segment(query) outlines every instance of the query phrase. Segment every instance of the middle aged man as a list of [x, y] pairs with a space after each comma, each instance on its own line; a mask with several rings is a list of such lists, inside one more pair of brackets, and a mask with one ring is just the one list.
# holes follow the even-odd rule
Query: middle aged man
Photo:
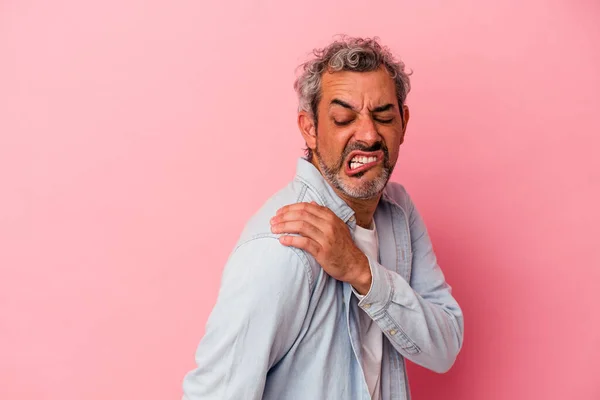
[[410, 87], [403, 63], [394, 59], [391, 53], [376, 40], [345, 37], [314, 53], [315, 58], [307, 62], [295, 85], [301, 103], [297, 122], [307, 146], [307, 157], [298, 161], [296, 175], [292, 182], [276, 194], [250, 219], [225, 267], [219, 295], [196, 354], [197, 367], [184, 378], [184, 399], [385, 399], [410, 399], [405, 358], [441, 374], [451, 368], [463, 342], [463, 316], [437, 262], [424, 222], [402, 185], [388, 182], [398, 158], [410, 115], [405, 100]]

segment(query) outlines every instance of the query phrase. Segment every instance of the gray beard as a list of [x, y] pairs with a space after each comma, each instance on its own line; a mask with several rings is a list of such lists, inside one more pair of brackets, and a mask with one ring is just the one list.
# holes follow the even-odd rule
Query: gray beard
[[[383, 191], [391, 175], [392, 169], [384, 163], [383, 170], [380, 176], [372, 180], [363, 182], [358, 182], [354, 185], [349, 185], [341, 180], [340, 175], [344, 166], [344, 158], [339, 162], [337, 167], [331, 168], [324, 163], [320, 155], [317, 147], [315, 150], [315, 154], [320, 168], [327, 181], [335, 188], [337, 189], [345, 195], [351, 198], [364, 200], [376, 197]], [[357, 177], [356, 180], [361, 179]]]

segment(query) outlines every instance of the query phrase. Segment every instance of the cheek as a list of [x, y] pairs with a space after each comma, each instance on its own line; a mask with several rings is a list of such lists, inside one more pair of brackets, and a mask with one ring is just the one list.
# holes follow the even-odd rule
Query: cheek
[[397, 134], [394, 134], [387, 137], [386, 142], [388, 149], [390, 160], [390, 162], [394, 164], [398, 158], [400, 149], [400, 146], [402, 142], [402, 138], [401, 133]]
[[325, 156], [325, 155], [331, 158], [338, 158], [343, 152], [348, 143], [347, 134], [346, 136], [343, 132], [339, 132], [331, 130], [323, 131], [324, 132], [319, 131], [319, 135], [317, 137], [319, 147], [319, 151]]
[[386, 144], [390, 150], [397, 147], [401, 144], [402, 138], [402, 134], [401, 130], [395, 129], [389, 129], [384, 132], [380, 132], [381, 136], [382, 136], [386, 143]]
[[395, 166], [399, 157], [399, 151], [394, 151], [396, 152], [390, 153], [390, 164], [393, 166]]

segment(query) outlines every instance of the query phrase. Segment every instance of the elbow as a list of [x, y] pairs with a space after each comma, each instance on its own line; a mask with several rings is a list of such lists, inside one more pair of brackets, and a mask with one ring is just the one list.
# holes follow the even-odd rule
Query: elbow
[[441, 374], [448, 372], [452, 367], [454, 365], [458, 355], [462, 347], [462, 333], [457, 339], [457, 341], [447, 348], [446, 355], [442, 359], [437, 370], [434, 371]]
[[433, 368], [431, 368], [431, 370], [439, 374], [443, 374], [448, 372], [454, 364], [456, 359], [456, 355], [454, 356], [446, 357], [446, 358], [439, 360], [437, 361], [439, 362], [434, 363]]
[[437, 353], [438, 354], [434, 361], [431, 364], [432, 367], [430, 369], [436, 373], [443, 374], [447, 372], [451, 369], [454, 364], [461, 349], [462, 345], [462, 334], [459, 334], [451, 343], [447, 343]]
[[433, 371], [441, 374], [448, 372], [454, 364], [461, 349], [463, 344], [464, 327], [462, 317], [456, 320], [453, 338], [446, 341], [445, 343], [444, 356], [440, 357], [440, 361], [436, 367]]
[[458, 353], [458, 349], [445, 347], [446, 348], [439, 348], [434, 351], [420, 353], [420, 354], [409, 359], [427, 369], [439, 374], [443, 374], [449, 371], [455, 363]]

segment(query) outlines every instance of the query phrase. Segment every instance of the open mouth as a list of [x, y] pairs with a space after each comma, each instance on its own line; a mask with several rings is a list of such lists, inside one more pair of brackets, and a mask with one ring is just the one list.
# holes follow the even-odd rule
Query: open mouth
[[369, 152], [355, 151], [348, 156], [348, 160], [346, 164], [346, 173], [348, 176], [352, 176], [368, 170], [379, 164], [383, 158], [383, 151]]

